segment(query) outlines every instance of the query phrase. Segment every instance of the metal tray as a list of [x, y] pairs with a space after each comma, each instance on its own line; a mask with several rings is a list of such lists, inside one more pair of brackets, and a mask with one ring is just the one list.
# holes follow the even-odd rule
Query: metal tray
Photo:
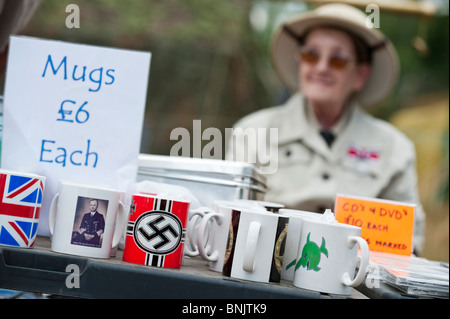
[[213, 200], [254, 199], [263, 201], [266, 190], [266, 178], [252, 165], [247, 163], [221, 160], [163, 156], [161, 155], [140, 154], [138, 158], [138, 171], [137, 182], [147, 180], [186, 187], [199, 200], [202, 205], [209, 206]]
[[[61, 254], [50, 251], [50, 239], [38, 236], [34, 248], [28, 249], [0, 246], [0, 288], [43, 293], [70, 297], [87, 298], [93, 298], [174, 299], [183, 299], [186, 304], [196, 299], [279, 299], [286, 299], [290, 298], [299, 299], [333, 299], [366, 298], [354, 289], [351, 296], [330, 295], [296, 288], [289, 282], [283, 280], [278, 284], [253, 282], [223, 276], [221, 273], [210, 271], [206, 262], [199, 257], [191, 258], [184, 258], [181, 269], [174, 269], [151, 267], [129, 263], [122, 261], [122, 255], [123, 251], [119, 250], [117, 256], [109, 259], [99, 259]], [[68, 269], [68, 265], [79, 270], [78, 287], [72, 287], [66, 283], [71, 280], [69, 276], [76, 273]], [[174, 308], [172, 302], [169, 307]]]

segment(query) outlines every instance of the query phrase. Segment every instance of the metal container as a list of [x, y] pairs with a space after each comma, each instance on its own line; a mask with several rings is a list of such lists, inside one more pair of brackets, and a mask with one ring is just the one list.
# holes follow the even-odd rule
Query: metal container
[[199, 201], [202, 205], [210, 207], [214, 200], [253, 199], [263, 201], [266, 190], [266, 178], [259, 172], [255, 166], [247, 163], [221, 160], [166, 156], [158, 155], [140, 154], [138, 158], [138, 171], [137, 182], [147, 180], [160, 183], [182, 186], [188, 189]]

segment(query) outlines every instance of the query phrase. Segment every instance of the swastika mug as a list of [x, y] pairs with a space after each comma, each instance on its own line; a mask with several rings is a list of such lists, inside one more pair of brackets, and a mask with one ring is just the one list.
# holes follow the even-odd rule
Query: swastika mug
[[123, 261], [150, 266], [169, 268], [180, 268], [182, 263], [185, 238], [186, 228], [190, 205], [190, 201], [175, 200], [166, 197], [156, 195], [134, 194], [131, 198], [130, 210], [126, 232], [125, 244], [123, 254]]
[[[360, 237], [361, 232], [361, 228], [354, 226], [338, 223], [326, 223], [317, 219], [303, 219], [302, 224], [297, 261], [293, 266], [295, 271], [293, 284], [300, 288], [317, 291], [325, 293], [347, 295], [351, 294], [351, 287], [355, 287], [362, 283], [364, 279], [369, 261], [369, 250], [366, 241]], [[358, 251], [358, 244], [361, 250], [361, 260], [357, 274], [354, 276], [356, 267]]]
[[42, 176], [26, 173], [3, 170], [0, 170], [0, 245], [11, 246], [25, 248], [32, 248], [35, 241], [39, 219], [43, 193], [46, 178]]
[[111, 254], [111, 249], [117, 246], [125, 228], [126, 215], [123, 201], [125, 196], [124, 192], [110, 188], [108, 186], [86, 183], [67, 181], [59, 181], [57, 193], [51, 203], [49, 214], [49, 230], [52, 235], [51, 250], [56, 252], [98, 258], [109, 258]]

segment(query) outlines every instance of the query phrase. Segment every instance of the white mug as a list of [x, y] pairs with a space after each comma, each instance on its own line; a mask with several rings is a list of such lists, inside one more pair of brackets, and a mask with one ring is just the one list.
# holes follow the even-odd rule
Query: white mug
[[198, 212], [194, 212], [195, 216], [191, 217], [201, 219], [196, 233], [196, 247], [201, 257], [209, 262], [209, 269], [218, 272], [222, 272], [224, 260], [227, 249], [227, 244], [231, 220], [231, 216], [233, 209], [239, 211], [243, 209], [248, 209], [266, 212], [264, 207], [246, 201], [236, 200], [230, 201], [216, 200], [213, 203], [211, 208], [202, 214]]
[[[349, 225], [338, 223], [326, 223], [313, 219], [308, 220], [303, 220], [297, 261], [294, 267], [295, 271], [293, 284], [297, 287], [326, 293], [347, 295], [351, 294], [351, 287], [355, 287], [362, 283], [365, 278], [367, 268], [369, 261], [369, 250], [366, 241], [360, 237], [361, 232], [361, 228]], [[361, 260], [358, 272], [354, 278], [358, 252], [358, 245], [361, 250]]]
[[64, 181], [59, 181], [57, 193], [52, 200], [49, 215], [49, 229], [52, 236], [51, 247], [52, 251], [68, 254], [99, 258], [110, 258], [111, 250], [117, 246], [124, 230], [126, 214], [123, 202], [125, 193], [102, 185]]
[[262, 207], [269, 212], [276, 213], [278, 213], [281, 209], [285, 207], [285, 205], [283, 204], [272, 202], [258, 200], [244, 199], [239, 199], [234, 201], [238, 203], [246, 205], [250, 207], [255, 206]]
[[[199, 251], [197, 247], [197, 238], [198, 228], [201, 221], [204, 216], [208, 213], [212, 211], [209, 207], [200, 207], [199, 208], [191, 210], [189, 214], [189, 217], [187, 225], [186, 234], [187, 239], [184, 248], [184, 254], [190, 257], [195, 257], [199, 255]], [[211, 245], [207, 244], [206, 251], [209, 251]], [[207, 239], [209, 239], [209, 231], [207, 235]]]
[[280, 215], [285, 216], [289, 218], [289, 223], [285, 246], [283, 261], [283, 266], [281, 274], [281, 278], [285, 280], [293, 281], [294, 277], [294, 271], [298, 253], [298, 250], [301, 232], [302, 222], [305, 219], [316, 219], [323, 215], [312, 212], [289, 209], [280, 209], [279, 212]]
[[200, 256], [209, 262], [209, 269], [218, 272], [222, 272], [224, 260], [227, 249], [227, 244], [232, 212], [233, 212], [233, 208], [228, 206], [215, 206], [214, 210], [204, 216], [198, 227], [197, 236], [197, 246]]
[[246, 280], [262, 282], [280, 282], [285, 240], [287, 233], [289, 218], [268, 212], [252, 211], [244, 209], [240, 211], [236, 210], [232, 211], [231, 221], [227, 247], [223, 268], [223, 275]]

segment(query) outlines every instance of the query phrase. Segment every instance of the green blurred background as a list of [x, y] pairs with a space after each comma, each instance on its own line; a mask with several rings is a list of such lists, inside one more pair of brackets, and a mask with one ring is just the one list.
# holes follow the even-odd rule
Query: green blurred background
[[[111, 47], [149, 51], [152, 55], [141, 152], [168, 155], [176, 141], [170, 141], [170, 132], [178, 126], [192, 130], [193, 119], [201, 119], [202, 128], [215, 127], [223, 131], [244, 115], [261, 108], [278, 104], [288, 93], [273, 72], [269, 54], [270, 35], [278, 24], [291, 15], [311, 8], [314, 4], [297, 1], [241, 0], [127, 0], [43, 0], [22, 35]], [[448, 125], [449, 119], [448, 89], [449, 83], [449, 32], [448, 1], [432, 0], [438, 11], [431, 17], [381, 10], [380, 28], [393, 42], [399, 54], [402, 72], [398, 86], [387, 100], [368, 111], [373, 114], [391, 122], [403, 131], [416, 143], [420, 198], [427, 214], [426, 244], [422, 256], [434, 260], [449, 261], [448, 169], [449, 155]], [[73, 3], [80, 7], [80, 28], [66, 28], [66, 6]], [[359, 1], [364, 4], [378, 1]]]

